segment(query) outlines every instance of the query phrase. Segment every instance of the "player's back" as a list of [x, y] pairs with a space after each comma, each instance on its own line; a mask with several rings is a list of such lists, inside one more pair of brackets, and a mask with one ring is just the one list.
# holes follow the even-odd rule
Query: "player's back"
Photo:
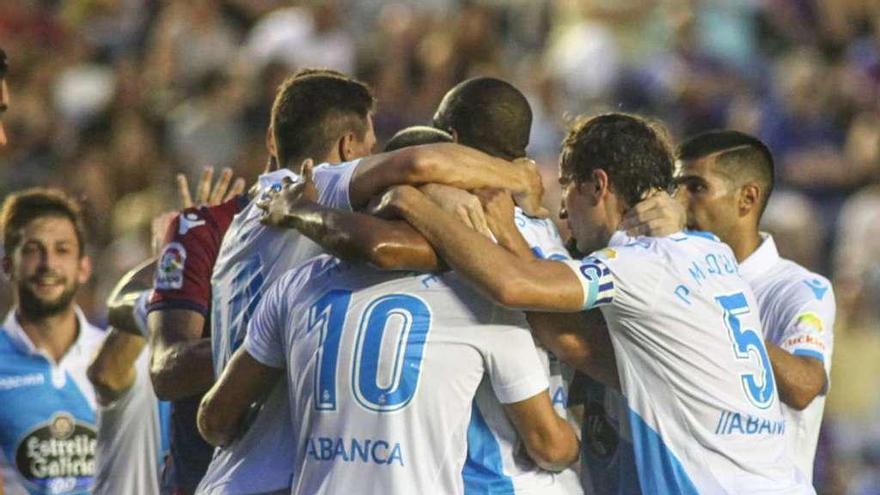
[[709, 234], [682, 233], [662, 238], [614, 239], [613, 246], [585, 259], [580, 270], [610, 273], [613, 278], [613, 302], [602, 306], [614, 343], [623, 391], [628, 400], [630, 424], [642, 489], [687, 493], [807, 493], [813, 492], [785, 453], [784, 435], [785, 427], [771, 366], [763, 341], [757, 304], [746, 282], [739, 276], [733, 251]]
[[467, 432], [474, 395], [485, 373], [501, 403], [519, 402], [544, 391], [548, 384], [530, 333], [520, 325], [522, 316], [489, 303], [452, 275], [406, 275], [381, 272], [365, 266], [354, 266], [324, 255], [295, 270], [279, 283], [287, 305], [278, 320], [283, 324], [282, 347], [285, 351], [297, 450], [295, 490], [299, 494], [334, 493], [463, 493], [462, 469], [467, 449]]
[[[262, 212], [253, 200], [234, 218], [224, 237], [211, 279], [212, 293], [212, 355], [215, 373], [218, 377], [245, 337], [248, 321], [261, 299], [264, 289], [296, 264], [320, 253], [320, 247], [294, 230], [270, 228], [260, 223]], [[282, 386], [274, 388], [248, 431], [232, 445], [217, 450], [198, 489], [198, 493], [256, 493], [282, 489], [290, 485], [291, 474], [289, 468], [292, 456], [287, 439], [289, 431], [285, 420], [289, 410]], [[336, 165], [322, 165], [314, 169], [314, 178], [319, 192], [319, 202], [330, 207], [348, 208], [348, 181], [358, 161]], [[282, 169], [262, 176], [258, 180], [261, 192], [280, 185], [284, 178], [298, 179], [290, 170]]]

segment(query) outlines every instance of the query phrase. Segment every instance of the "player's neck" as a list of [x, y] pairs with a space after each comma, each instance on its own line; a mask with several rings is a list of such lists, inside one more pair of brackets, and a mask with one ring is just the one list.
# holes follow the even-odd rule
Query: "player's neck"
[[76, 313], [72, 305], [59, 314], [43, 317], [28, 315], [20, 311], [16, 311], [16, 317], [23, 330], [35, 347], [45, 351], [57, 362], [65, 355], [76, 339], [79, 331]]
[[761, 244], [761, 238], [757, 229], [744, 229], [736, 233], [737, 234], [733, 240], [729, 243], [736, 257], [738, 263], [741, 263], [755, 252]]

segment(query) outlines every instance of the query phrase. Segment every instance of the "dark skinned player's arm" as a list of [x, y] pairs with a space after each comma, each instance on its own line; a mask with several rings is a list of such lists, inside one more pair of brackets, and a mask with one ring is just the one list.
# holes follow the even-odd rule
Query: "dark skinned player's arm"
[[311, 201], [302, 201], [296, 208], [287, 212], [281, 226], [295, 229], [321, 246], [328, 252], [344, 260], [366, 262], [385, 270], [436, 271], [439, 267], [439, 261], [434, 250], [424, 237], [404, 221], [387, 220], [361, 213], [332, 209]]
[[150, 364], [150, 375], [156, 394], [160, 399], [174, 401], [202, 393], [209, 389], [214, 382], [214, 378], [211, 343], [209, 338], [202, 338], [205, 318], [199, 311], [183, 309], [163, 309], [150, 312], [148, 319], [148, 325], [152, 334]]
[[451, 268], [471, 282], [476, 288], [498, 304], [512, 308], [541, 311], [578, 312], [582, 310], [585, 298], [581, 283], [566, 265], [560, 262], [535, 259], [523, 259], [458, 222], [455, 218], [438, 207], [416, 188], [401, 186], [389, 191], [383, 201], [383, 208], [404, 218], [430, 242], [440, 256]]
[[126, 273], [117, 284], [108, 299], [108, 319], [111, 328], [87, 370], [87, 376], [95, 388], [100, 403], [109, 404], [118, 398], [133, 385], [136, 377], [134, 363], [146, 344], [146, 339], [135, 320], [134, 313], [136, 303], [143, 291], [147, 289], [152, 281], [152, 273], [155, 268], [155, 259], [146, 261]]
[[823, 364], [820, 360], [810, 357], [794, 355], [778, 346], [769, 342], [765, 342], [780, 396], [782, 402], [797, 410], [803, 410], [822, 392], [826, 383], [826, 374]]
[[553, 407], [548, 394], [546, 390], [541, 393], [523, 401], [504, 405], [504, 409], [523, 442], [531, 459], [543, 469], [557, 472], [562, 470], [577, 460], [579, 453], [579, 443], [576, 435], [570, 424], [556, 413]]
[[433, 183], [447, 185], [467, 190], [482, 188], [498, 188], [510, 190], [523, 210], [535, 216], [546, 212], [541, 205], [543, 189], [539, 175], [533, 163], [526, 162], [512, 166], [511, 162], [488, 155], [472, 148], [452, 143], [441, 143], [409, 147], [364, 158], [357, 166], [349, 187], [350, 202], [353, 209], [363, 208], [370, 200], [390, 187], [403, 184], [418, 185]]
[[[541, 344], [559, 359], [576, 369], [589, 375], [603, 384], [619, 390], [619, 381], [613, 347], [604, 318], [600, 311], [569, 313], [531, 312], [525, 313], [533, 334]], [[511, 214], [512, 206], [509, 202], [500, 201], [495, 208], [484, 200], [489, 227], [500, 245], [522, 259], [534, 259], [535, 255], [517, 227]]]
[[242, 346], [234, 355], [218, 380], [203, 397], [198, 411], [197, 420], [198, 429], [203, 437], [209, 444], [219, 447], [227, 446], [242, 433], [243, 425], [252, 404], [264, 398], [281, 377], [282, 369], [267, 366], [254, 359]]

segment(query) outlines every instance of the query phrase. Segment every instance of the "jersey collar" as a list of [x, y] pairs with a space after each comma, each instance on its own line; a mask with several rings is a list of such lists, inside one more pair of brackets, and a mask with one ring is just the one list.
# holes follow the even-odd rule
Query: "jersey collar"
[[[46, 357], [50, 362], [54, 360], [44, 351], [36, 347], [25, 332], [18, 321], [16, 314], [16, 308], [12, 308], [7, 314], [3, 326], [0, 330], [6, 332], [15, 347], [24, 354], [39, 355]], [[78, 323], [78, 334], [70, 349], [63, 355], [62, 360], [72, 356], [86, 352], [84, 341], [85, 335], [90, 327], [90, 325], [80, 307], [75, 304], [74, 309]]]
[[779, 262], [780, 258], [778, 251], [773, 238], [770, 234], [762, 232], [760, 234], [762, 241], [758, 248], [748, 257], [739, 264], [739, 270], [741, 275], [748, 279], [752, 279], [765, 272]]

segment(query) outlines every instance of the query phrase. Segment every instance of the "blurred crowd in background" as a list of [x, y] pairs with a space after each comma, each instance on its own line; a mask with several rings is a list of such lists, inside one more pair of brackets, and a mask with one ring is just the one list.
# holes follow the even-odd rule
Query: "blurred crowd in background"
[[[529, 152], [546, 170], [547, 206], [557, 207], [556, 160], [568, 117], [614, 109], [638, 112], [664, 120], [677, 139], [711, 128], [732, 128], [759, 135], [775, 154], [778, 186], [765, 217], [766, 229], [774, 233], [783, 255], [834, 279], [838, 308], [832, 383], [818, 455], [816, 480], [819, 493], [880, 494], [880, 133], [880, 2], [867, 0], [425, 0], [393, 3], [381, 0], [286, 1], [269, 0], [0, 0], [0, 44], [10, 56], [9, 84], [12, 101], [6, 120], [11, 146], [0, 150], [0, 194], [35, 185], [60, 186], [82, 198], [88, 215], [96, 274], [79, 301], [95, 323], [104, 321], [103, 301], [119, 274], [148, 256], [150, 219], [176, 206], [174, 174], [198, 175], [204, 166], [230, 167], [251, 182], [266, 164], [265, 133], [276, 86], [297, 68], [319, 66], [345, 71], [371, 84], [379, 100], [375, 124], [380, 143], [404, 126], [429, 123], [434, 109], [447, 88], [470, 76], [490, 75], [509, 79], [529, 97], [535, 115]], [[1, 306], [9, 307], [9, 295], [4, 293]]]

